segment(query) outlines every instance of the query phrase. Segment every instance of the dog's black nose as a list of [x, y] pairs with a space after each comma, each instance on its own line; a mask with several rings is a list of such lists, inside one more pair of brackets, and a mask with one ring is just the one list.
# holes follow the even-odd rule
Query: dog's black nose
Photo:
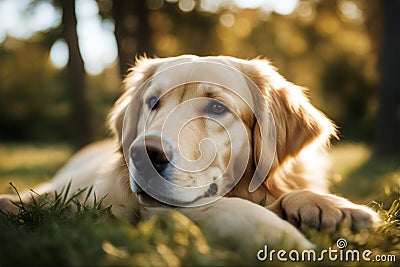
[[148, 170], [150, 162], [157, 172], [161, 174], [161, 172], [165, 170], [172, 157], [172, 154], [170, 146], [168, 142], [164, 141], [159, 137], [146, 137], [143, 141], [133, 145], [131, 149], [131, 157], [136, 168], [140, 171], [144, 171]]
[[159, 173], [163, 171], [167, 166], [171, 157], [171, 152], [169, 147], [167, 143], [162, 141], [161, 139], [153, 138], [150, 138], [146, 139], [146, 148], [148, 156], [151, 162], [155, 168]]

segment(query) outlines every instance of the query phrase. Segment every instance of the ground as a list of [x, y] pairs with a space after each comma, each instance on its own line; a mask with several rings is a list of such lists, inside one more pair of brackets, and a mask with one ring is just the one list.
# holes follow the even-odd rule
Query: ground
[[[4, 214], [0, 215], [0, 265], [52, 265], [60, 263], [66, 265], [166, 265], [170, 266], [203, 265], [268, 264], [268, 262], [258, 262], [255, 255], [241, 255], [240, 244], [234, 244], [224, 240], [218, 240], [212, 235], [179, 213], [172, 212], [134, 226], [114, 219], [107, 208], [103, 209], [99, 207], [100, 200], [95, 203], [77, 203], [60, 195], [57, 201], [51, 203], [51, 209], [42, 209], [42, 203], [27, 207], [23, 213], [18, 216]], [[386, 256], [385, 261], [378, 264], [392, 266], [393, 262], [388, 261], [390, 255], [396, 255], [398, 264], [400, 260], [400, 181], [400, 160], [379, 160], [372, 157], [370, 147], [364, 144], [345, 142], [334, 147], [331, 152], [333, 166], [331, 174], [333, 191], [358, 203], [369, 205], [378, 211], [386, 224], [374, 231], [353, 234], [345, 227], [335, 235], [306, 231], [306, 235], [315, 243], [320, 250], [335, 245], [338, 238], [345, 238], [349, 249], [371, 250], [374, 255]], [[19, 190], [30, 188], [39, 182], [48, 180], [72, 154], [72, 150], [65, 144], [9, 144], [0, 144], [0, 193], [12, 193], [15, 189], [9, 185], [10, 181]], [[77, 208], [79, 213], [70, 213], [69, 206]], [[341, 264], [358, 265], [350, 262], [341, 262]], [[335, 266], [338, 262], [324, 262]], [[373, 267], [377, 262], [369, 262]]]

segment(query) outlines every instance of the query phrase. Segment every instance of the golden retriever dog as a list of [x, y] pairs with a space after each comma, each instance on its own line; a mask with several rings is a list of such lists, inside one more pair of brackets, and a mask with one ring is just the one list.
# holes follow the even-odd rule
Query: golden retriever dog
[[[304, 93], [305, 89], [286, 80], [264, 59], [245, 60], [224, 56], [201, 57], [186, 55], [172, 58], [139, 58], [125, 78], [123, 94], [115, 104], [107, 120], [115, 139], [90, 145], [79, 152], [56, 174], [53, 180], [33, 190], [39, 194], [61, 191], [71, 180], [71, 192], [80, 188], [92, 186], [97, 197], [106, 196], [103, 205], [111, 205], [114, 216], [134, 221], [168, 209], [176, 209], [197, 222], [215, 229], [219, 236], [236, 236], [243, 242], [269, 242], [278, 246], [283, 240], [292, 247], [310, 247], [311, 245], [296, 228], [308, 227], [323, 231], [335, 231], [344, 220], [355, 230], [370, 228], [377, 222], [377, 215], [367, 207], [355, 204], [346, 199], [328, 193], [326, 148], [329, 144], [329, 139], [336, 136], [336, 127], [325, 115], [310, 104]], [[11, 201], [17, 201], [16, 196], [4, 195], [0, 199], [0, 209], [15, 212], [19, 210]], [[28, 202], [32, 196], [28, 191], [22, 194], [22, 200]]]

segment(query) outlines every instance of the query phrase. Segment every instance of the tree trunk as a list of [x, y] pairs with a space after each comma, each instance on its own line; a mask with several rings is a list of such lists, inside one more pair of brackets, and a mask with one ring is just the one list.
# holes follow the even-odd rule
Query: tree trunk
[[380, 157], [387, 157], [400, 155], [400, 79], [399, 75], [400, 67], [400, 54], [399, 50], [400, 46], [400, 0], [386, 0], [381, 2], [383, 10], [383, 34], [381, 56], [381, 81], [380, 104], [378, 115], [378, 123], [376, 149], [375, 154]]
[[86, 73], [84, 67], [84, 63], [79, 48], [77, 29], [77, 20], [75, 10], [75, 0], [60, 0], [63, 13], [62, 18], [63, 34], [68, 45], [69, 53], [69, 59], [67, 67], [68, 83], [71, 98], [72, 116], [75, 127], [74, 132], [74, 142], [76, 146], [80, 147], [92, 141], [92, 130], [90, 116], [90, 107], [86, 91]]
[[153, 49], [150, 38], [151, 32], [148, 16], [149, 15], [149, 11], [146, 5], [146, 1], [138, 0], [113, 0], [113, 7], [112, 11], [115, 24], [115, 33], [118, 49], [120, 73], [121, 77], [124, 77], [129, 67], [134, 63], [134, 59], [136, 55], [153, 55]]

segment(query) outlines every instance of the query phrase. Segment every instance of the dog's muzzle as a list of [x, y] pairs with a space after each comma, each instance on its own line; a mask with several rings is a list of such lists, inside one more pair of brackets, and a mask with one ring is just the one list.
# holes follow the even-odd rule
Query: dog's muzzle
[[144, 206], [165, 206], [165, 204], [172, 206], [190, 206], [204, 198], [213, 197], [218, 194], [219, 189], [217, 184], [213, 183], [199, 187], [184, 187], [173, 183], [174, 164], [172, 161], [174, 156], [173, 147], [168, 140], [162, 138], [156, 135], [136, 139], [130, 148], [130, 164], [134, 169], [130, 170], [131, 178], [130, 180], [132, 192], [136, 193], [140, 204]]
[[140, 175], [146, 176], [153, 175], [155, 171], [164, 178], [167, 179], [163, 174], [164, 170], [168, 167], [172, 159], [172, 149], [170, 143], [160, 137], [156, 136], [149, 136], [136, 141], [131, 147], [130, 154], [132, 161]]

